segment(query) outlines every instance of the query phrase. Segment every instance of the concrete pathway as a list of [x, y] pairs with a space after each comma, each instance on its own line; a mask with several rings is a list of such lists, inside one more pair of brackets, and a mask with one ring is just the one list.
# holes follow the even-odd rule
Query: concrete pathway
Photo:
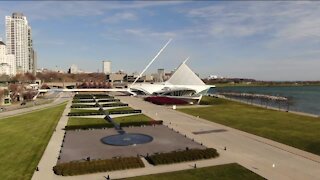
[[64, 128], [67, 124], [68, 120], [68, 116], [67, 115], [70, 111], [70, 107], [72, 103], [72, 99], [71, 101], [70, 99], [57, 125], [56, 129], [52, 135], [52, 136], [41, 159], [38, 165], [39, 171], [35, 171], [33, 175], [32, 179], [44, 180], [44, 179], [48, 180], [49, 179], [53, 179], [57, 176], [53, 173], [53, 168], [56, 164], [59, 154], [64, 136], [65, 131]]

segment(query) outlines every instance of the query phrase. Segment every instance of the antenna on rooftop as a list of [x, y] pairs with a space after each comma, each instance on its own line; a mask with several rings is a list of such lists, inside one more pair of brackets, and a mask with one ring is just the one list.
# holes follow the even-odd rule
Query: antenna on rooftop
[[139, 75], [135, 80], [130, 86], [130, 87], [136, 83], [137, 80], [138, 82], [138, 80], [149, 67], [156, 59], [167, 46], [172, 40], [173, 39], [169, 39], [169, 40], [162, 48], [157, 54], [149, 63], [145, 68]]

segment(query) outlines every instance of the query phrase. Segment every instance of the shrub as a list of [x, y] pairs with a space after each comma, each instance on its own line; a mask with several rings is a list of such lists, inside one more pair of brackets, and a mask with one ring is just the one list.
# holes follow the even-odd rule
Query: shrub
[[53, 168], [54, 173], [58, 175], [67, 176], [77, 175], [84, 174], [102, 172], [117, 170], [129, 169], [134, 168], [139, 168], [144, 167], [144, 165], [141, 159], [137, 157], [124, 157], [122, 158], [117, 158], [101, 160], [81, 161], [73, 161], [71, 162], [58, 164], [55, 166]]
[[68, 116], [84, 116], [99, 115], [105, 115], [105, 112], [99, 111], [95, 112], [70, 112], [69, 111]]
[[109, 104], [103, 104], [102, 107], [113, 107], [124, 106], [128, 106], [128, 104], [120, 103], [113, 103]]
[[98, 102], [120, 102], [120, 100], [118, 99], [99, 99]]
[[188, 102], [183, 100], [174, 98], [159, 96], [152, 96], [154, 97], [149, 97], [145, 98], [145, 100], [150, 102], [154, 104], [161, 105], [181, 105], [188, 104]]
[[190, 149], [182, 151], [172, 151], [174, 152], [156, 154], [149, 156], [146, 157], [146, 159], [149, 163], [154, 165], [165, 164], [169, 164], [187, 161], [192, 161], [202, 159], [208, 159], [218, 157], [219, 155], [216, 150], [217, 149], [210, 148], [206, 148], [208, 149]]
[[127, 114], [136, 113], [140, 113], [143, 111], [139, 110], [118, 110], [120, 111], [113, 110], [115, 111], [110, 111], [109, 113], [110, 115], [115, 114]]
[[81, 130], [92, 129], [90, 128], [95, 129], [110, 128], [112, 128], [115, 126], [113, 124], [107, 123], [105, 124], [98, 124], [92, 125], [94, 124], [90, 125], [77, 125], [65, 126], [65, 130], [70, 130], [83, 129]]
[[99, 107], [99, 105], [95, 104], [91, 105], [81, 104], [75, 104], [70, 107], [72, 108], [90, 108]]

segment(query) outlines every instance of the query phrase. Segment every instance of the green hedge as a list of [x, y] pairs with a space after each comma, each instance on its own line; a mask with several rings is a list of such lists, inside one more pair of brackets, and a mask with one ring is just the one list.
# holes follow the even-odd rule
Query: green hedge
[[116, 114], [127, 114], [136, 113], [140, 113], [143, 111], [139, 110], [118, 110], [120, 111], [115, 110], [114, 111], [110, 111], [109, 114], [109, 115]]
[[208, 149], [191, 149], [183, 151], [172, 151], [174, 152], [156, 154], [149, 156], [146, 157], [146, 159], [149, 163], [154, 165], [167, 164], [177, 163], [181, 162], [198, 160], [203, 159], [208, 159], [218, 157], [219, 155], [216, 150], [217, 149], [210, 148], [206, 148]]
[[65, 130], [71, 130], [82, 129], [84, 130], [92, 128], [95, 129], [109, 128], [113, 128], [114, 126], [113, 124], [107, 123], [105, 124], [98, 124], [92, 125], [94, 124], [90, 125], [77, 125], [65, 126]]
[[116, 170], [120, 170], [136, 168], [140, 168], [144, 167], [144, 165], [141, 159], [137, 157], [128, 157], [124, 158], [118, 158], [101, 160], [81, 161], [57, 164], [57, 165], [53, 167], [53, 170], [55, 174], [64, 176], [68, 176], [85, 174], [101, 172], [104, 172]]
[[72, 108], [88, 108], [101, 107], [97, 104], [94, 104], [90, 105], [86, 104], [75, 104], [70, 107]]
[[99, 99], [98, 102], [120, 102], [120, 100], [118, 99]]
[[163, 123], [163, 121], [161, 120], [158, 121], [156, 120], [152, 121], [142, 121], [126, 122], [122, 122], [120, 123], [120, 127], [124, 127], [135, 126], [140, 126], [145, 125], [149, 126], [154, 125], [162, 125]]
[[68, 116], [84, 116], [99, 115], [105, 115], [105, 113], [101, 111], [96, 111], [98, 112], [70, 112], [69, 111]]
[[87, 100], [75, 99], [71, 102], [74, 103], [93, 103], [96, 101], [93, 99]]
[[128, 106], [128, 104], [120, 103], [112, 103], [110, 104], [103, 104], [100, 106], [105, 107], [115, 107], [124, 106]]

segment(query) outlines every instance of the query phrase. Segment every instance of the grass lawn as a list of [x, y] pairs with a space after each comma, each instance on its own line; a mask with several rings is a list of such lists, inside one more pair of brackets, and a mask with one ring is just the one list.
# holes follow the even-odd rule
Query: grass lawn
[[15, 179], [13, 180], [31, 179], [33, 173], [41, 157], [61, 116], [66, 104], [63, 104], [58, 106], [18, 116], [6, 118], [0, 120], [0, 158], [1, 156], [0, 165], [0, 179]]
[[284, 112], [262, 108], [231, 101], [209, 97], [205, 97], [204, 104], [214, 104], [213, 106], [200, 108], [191, 108], [179, 109], [179, 111], [183, 112], [209, 120], [218, 123], [260, 136], [310, 152], [315, 154], [320, 155], [320, 118], [315, 118]]
[[134, 115], [122, 117], [113, 118], [114, 121], [118, 123], [129, 122], [133, 122], [148, 121], [152, 120], [151, 118], [143, 114], [137, 114], [139, 115]]
[[179, 171], [166, 173], [157, 174], [144, 176], [135, 177], [131, 178], [127, 178], [127, 180], [166, 180], [171, 179], [192, 180], [200, 180], [198, 179], [205, 180], [213, 179], [226, 180], [235, 180], [233, 179], [242, 180], [260, 180], [264, 179], [264, 178], [250, 171], [238, 164], [234, 163], [230, 164], [222, 165], [200, 168], [196, 169]]
[[67, 125], [68, 126], [85, 125], [97, 125], [109, 123], [104, 119], [102, 118], [82, 118], [72, 117], [70, 118], [69, 119]]

